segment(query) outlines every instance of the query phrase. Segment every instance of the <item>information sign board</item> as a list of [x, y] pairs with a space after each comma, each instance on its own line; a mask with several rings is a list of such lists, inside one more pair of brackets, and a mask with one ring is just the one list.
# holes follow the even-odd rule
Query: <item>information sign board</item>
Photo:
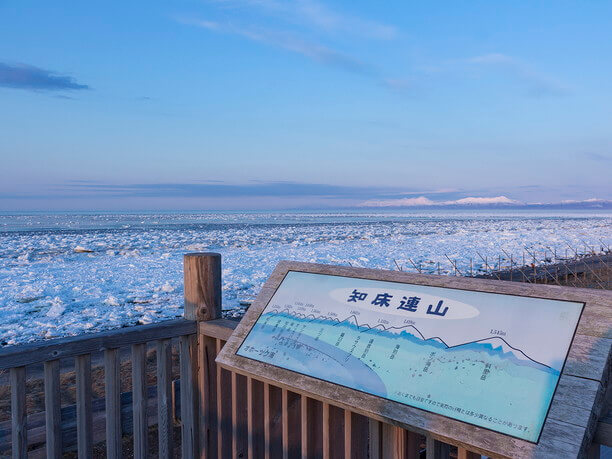
[[314, 265], [289, 263], [275, 273], [273, 290], [261, 292], [266, 304], [256, 304], [232, 344], [220, 354], [218, 361], [237, 371], [258, 368], [260, 376], [273, 375], [273, 381], [290, 373], [303, 376], [299, 383], [289, 384], [297, 389], [318, 388], [330, 384], [351, 392], [351, 399], [369, 401], [362, 406], [375, 406], [374, 412], [388, 415], [384, 405], [389, 402], [401, 413], [400, 405], [411, 412], [460, 422], [537, 445], [544, 429], [586, 302], [550, 295], [550, 287], [518, 289], [524, 285], [511, 284], [510, 290], [491, 286], [510, 283], [453, 278], [454, 282], [441, 282], [440, 276], [411, 275], [370, 270], [318, 268]]

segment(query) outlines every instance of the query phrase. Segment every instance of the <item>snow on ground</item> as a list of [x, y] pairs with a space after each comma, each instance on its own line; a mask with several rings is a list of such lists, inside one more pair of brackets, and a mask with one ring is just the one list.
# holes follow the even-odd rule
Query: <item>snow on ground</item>
[[425, 270], [436, 271], [439, 262], [443, 273], [450, 272], [451, 266], [445, 255], [456, 261], [460, 270], [467, 270], [472, 256], [475, 270], [484, 264], [478, 254], [487, 257], [489, 266], [496, 264], [502, 249], [519, 261], [525, 246], [542, 257], [553, 249], [561, 256], [571, 252], [567, 245], [583, 251], [586, 244], [596, 248], [612, 243], [612, 214], [537, 215], [526, 212], [513, 214], [464, 212], [453, 214], [441, 212], [375, 212], [367, 213], [333, 212], [154, 214], [72, 214], [0, 215], [0, 345], [4, 345], [170, 319], [182, 316], [182, 254], [196, 251], [216, 251], [223, 255], [223, 302], [226, 309], [236, 308], [241, 301], [252, 300], [279, 260], [285, 259], [386, 269], [411, 268], [410, 258]]

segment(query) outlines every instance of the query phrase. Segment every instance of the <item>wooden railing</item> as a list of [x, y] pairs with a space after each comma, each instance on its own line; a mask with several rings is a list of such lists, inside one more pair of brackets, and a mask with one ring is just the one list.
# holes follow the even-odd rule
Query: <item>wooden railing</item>
[[[4, 394], [10, 393], [10, 420], [0, 421], [0, 457], [11, 452], [13, 457], [59, 457], [67, 451], [76, 450], [79, 457], [86, 458], [103, 454], [110, 458], [133, 456], [141, 459], [153, 454], [166, 459], [181, 453], [181, 457], [232, 458], [311, 458], [418, 458], [424, 455], [428, 458], [478, 458], [481, 454], [469, 450], [468, 442], [451, 445], [438, 441], [427, 432], [413, 432], [363, 416], [343, 405], [330, 403], [221, 368], [214, 361], [239, 322], [221, 318], [221, 260], [218, 254], [185, 255], [185, 318], [160, 323], [0, 349], [0, 391], [3, 385], [11, 386]], [[612, 446], [612, 423], [603, 418], [595, 435], [596, 442]], [[66, 387], [66, 377], [73, 378], [76, 391], [73, 403], [62, 406], [62, 394]], [[44, 409], [28, 410], [25, 403], [44, 394]], [[103, 396], [94, 399], [92, 385], [104, 387]], [[178, 361], [179, 372], [173, 373], [173, 362]], [[31, 387], [38, 378], [42, 383]]]
[[[9, 372], [11, 420], [0, 423], [0, 456], [10, 449], [14, 458], [31, 456], [61, 457], [62, 453], [76, 448], [80, 457], [92, 457], [95, 443], [105, 440], [106, 456], [112, 458], [122, 457], [122, 434], [132, 433], [134, 457], [145, 457], [148, 449], [147, 439], [149, 423], [158, 424], [159, 450], [161, 456], [170, 457], [173, 447], [174, 392], [180, 393], [182, 407], [190, 404], [195, 387], [192, 353], [196, 339], [196, 322], [179, 319], [161, 323], [11, 347], [0, 350], [0, 369]], [[34, 372], [34, 379], [44, 379], [44, 412], [26, 413], [26, 371]], [[76, 404], [62, 408], [60, 366], [69, 367], [67, 373], [74, 376], [76, 388]], [[92, 398], [92, 355], [98, 367], [104, 367], [104, 399]], [[156, 386], [147, 388], [146, 368], [147, 346], [155, 347], [156, 361]], [[172, 375], [172, 340], [177, 341], [182, 390], [173, 392]], [[131, 363], [131, 391], [121, 394], [121, 364]], [[181, 413], [180, 420], [183, 431], [194, 430], [195, 414], [193, 410], [184, 409]], [[188, 436], [183, 434], [182, 448], [197, 453]], [[157, 405], [156, 416], [148, 416], [148, 408]], [[7, 444], [10, 437], [10, 448]]]

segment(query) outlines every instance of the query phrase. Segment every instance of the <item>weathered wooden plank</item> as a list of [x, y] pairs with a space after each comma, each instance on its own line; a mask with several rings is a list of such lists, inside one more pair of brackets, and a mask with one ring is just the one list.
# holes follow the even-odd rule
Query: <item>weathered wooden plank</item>
[[382, 423], [382, 459], [406, 459], [406, 438], [404, 430], [402, 428], [386, 423]]
[[322, 425], [323, 431], [323, 459], [329, 459], [331, 456], [331, 445], [332, 441], [330, 437], [330, 405], [327, 403], [323, 403]]
[[443, 442], [437, 440], [428, 434], [426, 437], [426, 459], [448, 459], [450, 456], [450, 445]]
[[382, 457], [386, 459], [396, 458], [407, 459], [418, 459], [420, 456], [419, 446], [420, 440], [418, 434], [407, 431], [400, 427], [385, 423], [382, 423]]
[[369, 425], [368, 418], [357, 413], [351, 412], [351, 437], [350, 437], [352, 457], [356, 459], [364, 459], [368, 457], [368, 437]]
[[612, 347], [612, 339], [582, 335], [576, 335], [574, 339], [568, 355], [564, 369], [563, 374], [581, 377], [600, 381], [607, 380], [606, 366]]
[[205, 335], [209, 337], [221, 339], [227, 341], [231, 335], [233, 331], [238, 325], [240, 322], [236, 320], [224, 319], [209, 320], [211, 321], [201, 322], [198, 324], [199, 332], [200, 334]]
[[209, 458], [215, 458], [217, 455], [217, 383], [217, 367], [215, 361], [217, 353], [217, 339], [198, 334], [198, 360], [200, 364], [199, 369], [198, 383], [200, 407], [200, 443], [202, 450]]
[[[301, 428], [300, 424], [301, 420], [301, 415], [300, 411], [301, 405], [301, 400], [299, 395], [292, 391], [286, 391], [285, 400], [283, 404], [283, 451], [287, 451], [287, 458], [295, 458], [300, 456], [301, 448]], [[286, 438], [285, 435], [285, 429], [286, 431]]]
[[196, 322], [184, 319], [177, 319], [158, 323], [124, 328], [92, 334], [86, 334], [73, 337], [62, 338], [15, 346], [11, 346], [0, 349], [0, 369], [16, 367], [89, 353], [127, 346], [134, 344], [196, 333]]
[[382, 424], [380, 421], [370, 418], [369, 419], [369, 457], [372, 459], [382, 459]]
[[322, 427], [323, 405], [320, 401], [307, 397], [307, 437], [308, 457], [322, 458], [323, 454], [323, 429]]
[[589, 404], [587, 400], [590, 397], [595, 397], [600, 387], [600, 382], [583, 378], [579, 378], [574, 376], [562, 374], [559, 380], [556, 392], [556, 396], [562, 400], [564, 404], [586, 409], [592, 408], [592, 404]]
[[308, 429], [308, 416], [309, 412], [308, 407], [308, 397], [302, 394], [301, 399], [300, 423], [301, 443], [301, 459], [308, 459], [309, 446]]
[[289, 427], [288, 404], [288, 389], [282, 389], [281, 394], [281, 402], [282, 436], [282, 459], [289, 459]]
[[248, 457], [252, 459], [259, 459], [264, 457], [264, 406], [263, 383], [255, 379], [249, 377], [247, 381], [247, 399], [248, 413], [247, 417], [248, 439]]
[[46, 445], [47, 458], [60, 458], [62, 453], [61, 432], [61, 408], [60, 385], [60, 364], [59, 360], [53, 360], [44, 363], [44, 382], [45, 404]]
[[350, 410], [345, 410], [344, 413], [344, 458], [351, 458], [353, 454], [353, 448], [352, 438], [353, 434], [352, 429], [352, 414]]
[[93, 454], [93, 445], [92, 404], [91, 357], [90, 353], [82, 355], [78, 355], [75, 359], [76, 387], [77, 433], [77, 445], [79, 458], [91, 458]]
[[264, 403], [264, 455], [265, 459], [270, 459], [271, 455], [271, 421], [270, 398], [270, 386], [268, 383], [264, 383], [264, 391], [263, 395]]
[[269, 447], [269, 458], [277, 458], [282, 457], [282, 398], [281, 389], [275, 386], [269, 385], [268, 390], [269, 414], [268, 418], [269, 424], [269, 439], [268, 443]]
[[119, 349], [108, 349], [104, 353], [105, 389], [106, 429], [106, 440], [107, 458], [112, 459], [118, 459], [122, 457], [121, 444], [121, 438], [122, 434], [121, 425], [121, 392]]
[[[217, 435], [218, 457], [221, 458], [230, 457], [232, 449], [232, 440], [231, 401], [231, 374], [229, 371], [217, 366], [217, 380], [216, 384], [217, 388], [217, 424], [218, 428]], [[223, 345], [222, 341], [217, 338], [217, 352], [220, 352]]]
[[344, 457], [344, 424], [345, 418], [343, 409], [331, 404], [329, 406], [329, 424], [327, 428], [329, 433], [329, 457], [332, 459], [340, 459]]
[[172, 399], [172, 344], [170, 339], [158, 340], [156, 346], [156, 352], [157, 368], [156, 368], [158, 395], [157, 405], [158, 421], [158, 457], [167, 459], [172, 458], [174, 449], [173, 432]]
[[246, 457], [248, 449], [248, 440], [247, 425], [248, 409], [246, 401], [247, 395], [247, 381], [245, 376], [233, 373], [231, 375], [231, 386], [232, 426], [232, 457], [238, 458], [241, 457]]
[[133, 407], [133, 436], [134, 458], [146, 458], [148, 453], [148, 444], [147, 440], [148, 428], [147, 422], [146, 401], [147, 390], [146, 385], [146, 343], [133, 344], [131, 348], [132, 366], [132, 385]]
[[12, 449], [12, 457], [15, 459], [27, 458], [27, 433], [26, 422], [27, 418], [26, 405], [26, 371], [25, 367], [18, 367], [16, 368], [11, 368], [9, 377], [11, 389], [11, 415]]
[[196, 360], [197, 352], [197, 337], [194, 335], [188, 335], [179, 337], [180, 376], [181, 380], [181, 429], [182, 457], [186, 459], [191, 459], [198, 456], [199, 444], [199, 429], [197, 425], [198, 418], [196, 415], [196, 411], [199, 405], [196, 389], [197, 382], [195, 380], [197, 373], [197, 364]]
[[416, 433], [411, 431], [405, 431], [406, 443], [406, 453], [407, 459], [420, 459], [420, 448], [421, 440], [420, 436]]

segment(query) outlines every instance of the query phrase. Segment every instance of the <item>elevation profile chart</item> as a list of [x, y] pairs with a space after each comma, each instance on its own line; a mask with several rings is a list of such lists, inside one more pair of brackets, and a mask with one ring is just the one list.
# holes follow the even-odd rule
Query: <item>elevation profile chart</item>
[[532, 442], [538, 440], [584, 305], [580, 303], [329, 275], [290, 271], [286, 276], [237, 351], [237, 355], [262, 362]]

